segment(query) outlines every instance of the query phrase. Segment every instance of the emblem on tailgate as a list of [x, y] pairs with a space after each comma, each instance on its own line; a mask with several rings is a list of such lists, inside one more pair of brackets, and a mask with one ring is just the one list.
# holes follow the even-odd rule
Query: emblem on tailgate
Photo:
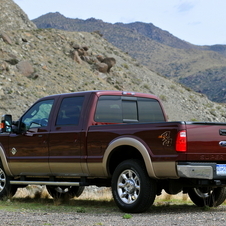
[[172, 144], [172, 138], [170, 137], [171, 133], [170, 131], [166, 131], [159, 136], [157, 137], [161, 139], [162, 139], [162, 145], [165, 146], [171, 146]]

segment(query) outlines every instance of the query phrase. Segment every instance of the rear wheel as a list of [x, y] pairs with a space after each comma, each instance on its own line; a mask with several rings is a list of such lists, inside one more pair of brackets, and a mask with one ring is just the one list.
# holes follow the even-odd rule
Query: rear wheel
[[55, 186], [46, 186], [47, 190], [52, 197], [55, 198], [63, 198], [67, 196], [68, 198], [79, 197], [82, 193], [83, 192], [85, 187], [83, 186], [61, 186], [63, 187]]
[[155, 199], [156, 193], [156, 182], [149, 177], [146, 171], [146, 169], [142, 161], [136, 160], [126, 160], [119, 164], [115, 170], [113, 174], [112, 181], [112, 193], [115, 201], [117, 205], [122, 211], [127, 212], [135, 213], [142, 212], [146, 211], [153, 203]]
[[201, 188], [193, 188], [188, 191], [188, 194], [193, 203], [200, 207], [208, 206], [211, 207], [215, 207], [220, 205], [225, 201], [226, 197], [226, 188], [224, 187], [212, 188], [208, 188], [210, 187], [205, 188], [199, 187]]

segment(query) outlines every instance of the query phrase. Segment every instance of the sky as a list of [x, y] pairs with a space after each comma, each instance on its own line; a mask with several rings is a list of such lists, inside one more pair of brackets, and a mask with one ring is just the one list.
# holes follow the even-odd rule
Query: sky
[[37, 18], [50, 12], [58, 12], [69, 18], [87, 19], [92, 17], [97, 19], [101, 19], [105, 22], [114, 23], [118, 22], [127, 23], [138, 22], [151, 23], [163, 30], [170, 32], [173, 35], [185, 41], [198, 45], [205, 45], [226, 44], [226, 0], [114, 0], [110, 1], [102, 0], [13, 0], [28, 16], [30, 20]]

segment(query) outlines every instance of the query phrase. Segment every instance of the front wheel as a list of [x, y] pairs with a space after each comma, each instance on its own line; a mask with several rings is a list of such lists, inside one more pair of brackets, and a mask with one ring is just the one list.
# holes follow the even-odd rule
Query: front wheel
[[127, 212], [134, 213], [143, 212], [147, 210], [153, 203], [155, 199], [156, 193], [156, 182], [147, 175], [146, 169], [142, 161], [136, 160], [130, 160], [124, 161], [118, 165], [113, 174], [112, 181], [112, 193], [115, 201], [117, 205], [122, 211]]
[[51, 196], [55, 199], [56, 198], [62, 198], [66, 197], [66, 196], [70, 198], [79, 197], [83, 192], [85, 187], [83, 186], [61, 186], [63, 187], [55, 186], [46, 186], [47, 190]]
[[188, 194], [193, 203], [199, 207], [209, 206], [210, 207], [216, 207], [220, 205], [225, 201], [226, 197], [226, 188], [224, 187], [211, 188], [207, 187], [208, 188], [202, 187], [198, 188], [191, 188], [188, 192]]
[[17, 189], [17, 186], [13, 185], [10, 185], [10, 179], [5, 172], [2, 166], [0, 164], [0, 198], [4, 198], [6, 196], [12, 196], [16, 193]]

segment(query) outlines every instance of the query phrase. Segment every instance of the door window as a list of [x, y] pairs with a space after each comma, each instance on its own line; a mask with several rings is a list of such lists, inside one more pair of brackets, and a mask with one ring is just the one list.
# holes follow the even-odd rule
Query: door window
[[53, 104], [54, 100], [52, 99], [50, 100], [44, 100], [37, 103], [30, 108], [21, 119], [21, 129], [22, 131], [26, 131], [30, 129], [31, 128], [46, 127], [48, 124], [50, 114]]
[[74, 125], [78, 125], [79, 123], [80, 115], [84, 98], [85, 97], [81, 97], [77, 96], [79, 97], [72, 97], [64, 98], [62, 101], [58, 114], [56, 122], [56, 126], [68, 125], [69, 126]]

